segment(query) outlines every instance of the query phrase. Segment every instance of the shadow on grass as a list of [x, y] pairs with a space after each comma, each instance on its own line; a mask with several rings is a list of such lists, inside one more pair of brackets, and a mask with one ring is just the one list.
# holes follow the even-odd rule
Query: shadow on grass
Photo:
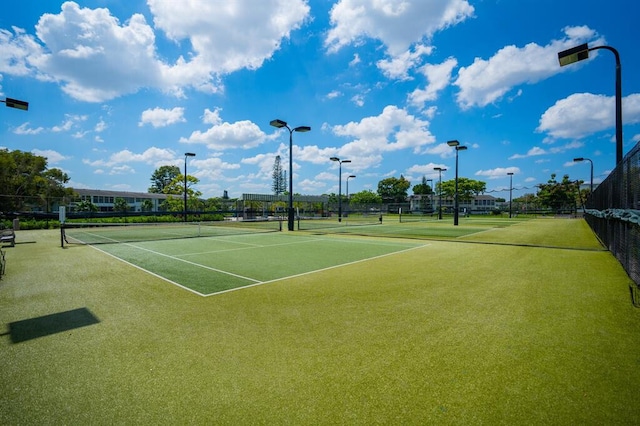
[[13, 322], [9, 324], [9, 333], [12, 343], [19, 343], [38, 338], [74, 329], [99, 323], [100, 321], [86, 308], [80, 308], [72, 310], [34, 318]]

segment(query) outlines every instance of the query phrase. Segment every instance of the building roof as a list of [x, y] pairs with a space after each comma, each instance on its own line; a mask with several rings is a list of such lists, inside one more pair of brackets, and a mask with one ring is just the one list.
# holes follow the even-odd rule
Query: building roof
[[102, 196], [115, 197], [126, 198], [124, 197], [135, 198], [159, 199], [163, 200], [167, 198], [167, 194], [154, 193], [134, 192], [123, 191], [105, 190], [92, 189], [78, 188], [73, 188], [74, 192], [82, 196]]

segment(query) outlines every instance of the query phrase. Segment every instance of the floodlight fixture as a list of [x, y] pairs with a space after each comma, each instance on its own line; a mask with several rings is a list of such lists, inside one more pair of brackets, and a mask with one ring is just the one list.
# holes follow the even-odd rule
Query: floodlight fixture
[[293, 132], [307, 132], [311, 130], [311, 127], [307, 126], [299, 126], [291, 129], [285, 121], [278, 119], [270, 120], [270, 125], [277, 128], [286, 128], [289, 132], [290, 135], [289, 140], [289, 188], [288, 211], [288, 231], [294, 231], [294, 219], [293, 196], [293, 169], [292, 162], [293, 164], [292, 147], [292, 136]]

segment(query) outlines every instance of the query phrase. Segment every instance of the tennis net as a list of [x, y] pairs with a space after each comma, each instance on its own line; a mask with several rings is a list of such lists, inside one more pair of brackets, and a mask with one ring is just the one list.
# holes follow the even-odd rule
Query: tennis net
[[109, 244], [178, 239], [205, 237], [212, 237], [273, 232], [281, 231], [282, 227], [281, 220], [231, 220], [206, 222], [144, 223], [64, 223], [61, 227], [61, 246], [72, 244]]

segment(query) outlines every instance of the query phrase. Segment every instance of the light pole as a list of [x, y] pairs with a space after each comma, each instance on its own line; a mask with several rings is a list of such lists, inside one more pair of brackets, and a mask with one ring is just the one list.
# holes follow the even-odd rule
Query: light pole
[[512, 187], [513, 189], [512, 183], [512, 179], [514, 174], [515, 173], [511, 172], [506, 173], [510, 176], [510, 180], [509, 201], [509, 218], [512, 218]]
[[346, 190], [347, 208], [347, 213], [348, 213], [350, 205], [349, 196], [349, 180], [350, 178], [354, 178], [357, 176], [355, 175], [348, 175], [346, 179]]
[[28, 109], [28, 102], [23, 101], [10, 98], [5, 98], [5, 100], [0, 100], [0, 102], [5, 103], [6, 107], [8, 107], [27, 111]]
[[339, 187], [338, 202], [339, 206], [338, 209], [338, 213], [339, 217], [338, 218], [339, 222], [341, 222], [342, 216], [342, 210], [341, 189], [341, 165], [344, 163], [351, 163], [351, 160], [341, 160], [337, 157], [331, 157], [330, 160], [334, 161], [339, 163]]
[[433, 169], [439, 172], [439, 198], [438, 219], [442, 221], [442, 190], [441, 186], [442, 182], [441, 176], [442, 172], [447, 171], [447, 168], [436, 167]]
[[289, 131], [290, 135], [289, 140], [289, 189], [288, 212], [288, 230], [293, 232], [294, 228], [294, 219], [293, 196], [293, 185], [292, 150], [292, 132], [307, 132], [312, 129], [308, 126], [299, 126], [292, 129], [288, 126], [286, 122], [278, 119], [274, 120], [270, 121], [270, 125], [277, 128], [285, 128]]
[[196, 155], [195, 153], [187, 152], [183, 155], [185, 155], [184, 168], [184, 216], [183, 218], [184, 222], [187, 222], [187, 183], [188, 185], [187, 178], [187, 157], [195, 157]]
[[593, 192], [593, 162], [591, 159], [580, 157], [572, 159], [574, 162], [578, 162], [589, 161], [590, 163], [590, 194], [594, 193]]
[[[430, 195], [429, 193], [430, 208], [433, 208], [432, 193], [433, 195], [433, 179], [426, 179], [427, 182], [431, 182], [431, 189], [432, 191]], [[425, 211], [426, 213], [426, 209], [425, 207]]]
[[605, 49], [610, 51], [614, 54], [616, 63], [615, 90], [615, 112], [616, 116], [615, 120], [616, 136], [616, 164], [619, 164], [623, 158], [623, 144], [622, 121], [622, 105], [621, 82], [621, 70], [620, 57], [618, 51], [614, 48], [610, 46], [600, 46], [589, 48], [587, 42], [576, 47], [559, 52], [558, 57], [559, 63], [561, 67], [589, 58], [589, 51], [600, 49]]
[[462, 150], [466, 150], [468, 148], [465, 146], [460, 146], [460, 142], [456, 140], [452, 140], [447, 142], [448, 145], [455, 148], [456, 153], [455, 172], [455, 187], [454, 210], [454, 226], [457, 226], [459, 221], [459, 207], [458, 184], [458, 152]]

